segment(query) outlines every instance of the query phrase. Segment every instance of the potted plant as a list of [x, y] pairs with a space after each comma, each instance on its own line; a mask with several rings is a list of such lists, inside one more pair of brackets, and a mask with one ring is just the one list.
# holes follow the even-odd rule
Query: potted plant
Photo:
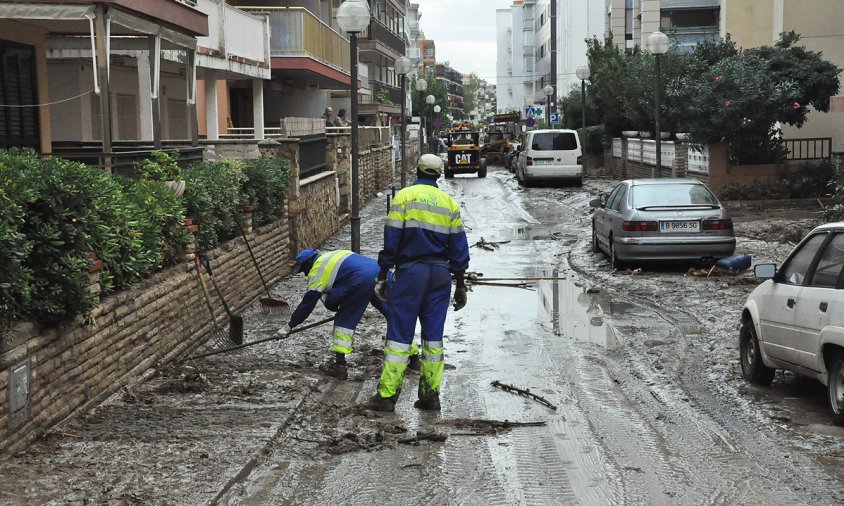
[[160, 150], [154, 150], [151, 154], [153, 159], [146, 159], [139, 163], [137, 162], [133, 163], [133, 167], [140, 178], [152, 181], [161, 181], [179, 196], [183, 194], [185, 187], [185, 181], [180, 179], [181, 171], [177, 163], [179, 156], [179, 151], [175, 149], [170, 153]]

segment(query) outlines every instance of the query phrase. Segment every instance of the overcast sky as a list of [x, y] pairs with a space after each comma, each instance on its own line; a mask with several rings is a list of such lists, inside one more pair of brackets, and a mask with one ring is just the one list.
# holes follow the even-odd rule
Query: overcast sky
[[422, 15], [420, 23], [426, 37], [435, 41], [437, 62], [449, 62], [454, 69], [465, 74], [473, 72], [490, 82], [495, 82], [496, 72], [496, 9], [507, 8], [512, 4], [512, 0], [413, 0], [419, 4]]

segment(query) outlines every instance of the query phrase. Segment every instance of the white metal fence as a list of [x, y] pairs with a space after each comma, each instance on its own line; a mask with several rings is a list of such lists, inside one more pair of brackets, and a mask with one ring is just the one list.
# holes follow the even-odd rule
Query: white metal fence
[[704, 174], [709, 174], [709, 157], [708, 146], [694, 145], [690, 144], [688, 147], [688, 160], [687, 171]]
[[642, 141], [639, 139], [628, 139], [628, 146], [627, 159], [631, 161], [635, 161], [642, 162]]
[[612, 144], [612, 153], [613, 157], [618, 158], [622, 158], [622, 140], [619, 138], [614, 138]]

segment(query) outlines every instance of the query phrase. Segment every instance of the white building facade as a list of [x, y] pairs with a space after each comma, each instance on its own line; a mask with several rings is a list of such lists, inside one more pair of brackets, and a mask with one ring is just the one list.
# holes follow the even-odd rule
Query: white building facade
[[[587, 64], [585, 39], [595, 36], [604, 37], [607, 7], [606, 0], [526, 0], [513, 5], [508, 9], [497, 10], [497, 73], [498, 77], [497, 106], [498, 112], [521, 110], [532, 102], [542, 106], [546, 99], [542, 90], [548, 83], [556, 87], [558, 97], [566, 95], [573, 86], [580, 85], [574, 73], [577, 68]], [[557, 42], [556, 47], [557, 69], [556, 79], [551, 76], [552, 45], [551, 40], [551, 1], [557, 1]]]

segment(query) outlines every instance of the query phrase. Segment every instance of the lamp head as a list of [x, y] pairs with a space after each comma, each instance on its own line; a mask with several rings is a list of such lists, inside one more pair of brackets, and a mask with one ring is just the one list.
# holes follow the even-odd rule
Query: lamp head
[[546, 97], [550, 97], [554, 93], [554, 89], [551, 85], [547, 85], [543, 88], [543, 92]]
[[646, 43], [647, 49], [654, 55], [661, 55], [667, 53], [669, 46], [668, 36], [660, 31], [651, 33], [647, 38]]
[[436, 98], [432, 95], [428, 95], [426, 98], [426, 103], [429, 104], [434, 104], [436, 100]]
[[395, 60], [395, 70], [397, 74], [402, 76], [406, 75], [411, 71], [412, 65], [410, 58], [403, 56]]
[[589, 68], [586, 66], [582, 66], [577, 68], [576, 73], [576, 77], [581, 80], [588, 80], [591, 74]]
[[336, 12], [336, 19], [341, 29], [350, 34], [357, 34], [364, 30], [369, 24], [371, 15], [369, 10], [368, 3], [362, 0], [345, 0], [338, 8]]
[[441, 107], [439, 105], [435, 105], [433, 109], [435, 113], [439, 113], [441, 111]]
[[421, 78], [418, 78], [415, 85], [417, 91], [418, 91], [422, 92], [427, 90], [428, 85], [426, 80]]

